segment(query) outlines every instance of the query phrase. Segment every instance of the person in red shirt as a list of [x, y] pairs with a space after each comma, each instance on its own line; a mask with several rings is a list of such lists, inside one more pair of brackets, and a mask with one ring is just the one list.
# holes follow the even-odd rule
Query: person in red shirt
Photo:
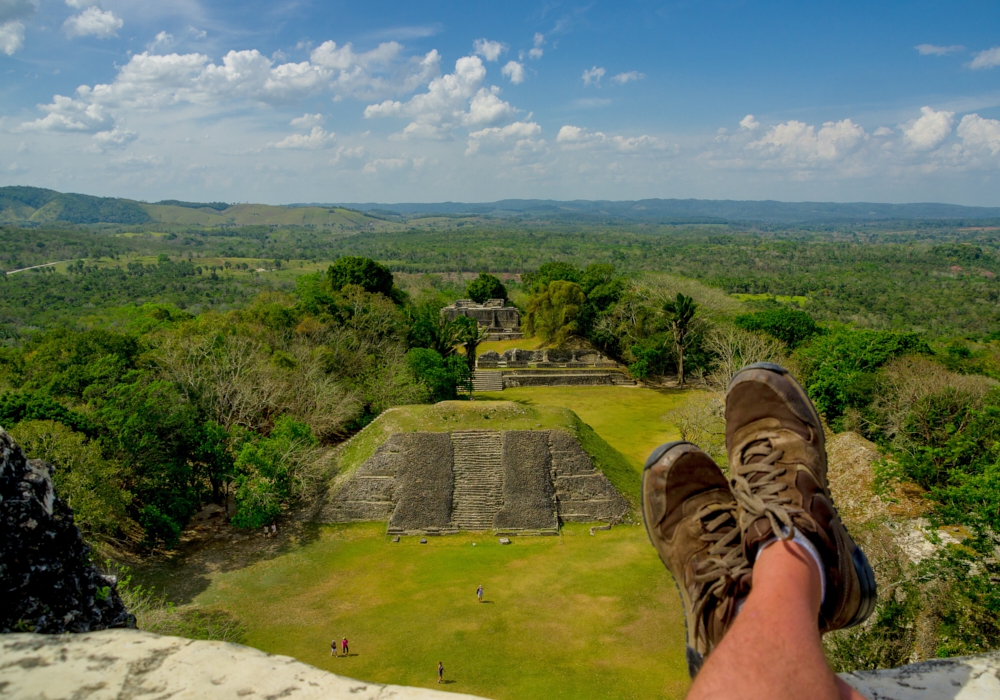
[[348, 656], [348, 640], [345, 636], [342, 640], [342, 650], [344, 657]]

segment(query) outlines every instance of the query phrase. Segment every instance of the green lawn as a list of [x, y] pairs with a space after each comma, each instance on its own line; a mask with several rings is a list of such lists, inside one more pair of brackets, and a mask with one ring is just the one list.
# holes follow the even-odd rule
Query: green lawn
[[689, 391], [657, 390], [641, 387], [572, 387], [532, 387], [512, 389], [491, 393], [476, 393], [476, 398], [525, 402], [529, 405], [543, 407], [564, 407], [572, 410], [607, 442], [624, 455], [637, 469], [641, 468], [651, 451], [659, 445], [680, 437], [675, 427], [664, 420], [665, 414], [681, 405], [693, 393]]
[[[504, 547], [493, 537], [468, 533], [431, 539], [424, 546], [411, 536], [394, 545], [384, 536], [385, 526], [381, 524], [321, 525], [300, 545], [284, 548], [286, 552], [234, 571], [212, 574], [208, 586], [194, 602], [228, 611], [248, 626], [247, 644], [269, 652], [288, 655], [321, 668], [360, 679], [388, 683], [434, 687], [437, 661], [444, 662], [448, 690], [501, 698], [681, 698], [688, 686], [684, 657], [682, 613], [674, 585], [657, 558], [640, 525], [622, 526], [592, 537], [584, 525], [566, 525], [560, 537], [523, 537]], [[350, 638], [352, 657], [330, 658], [329, 643], [333, 636]], [[482, 583], [487, 603], [477, 604], [474, 590]]]
[[[521, 537], [502, 547], [492, 535], [466, 533], [430, 539], [424, 546], [411, 536], [394, 545], [385, 536], [385, 523], [291, 527], [278, 542], [251, 535], [225, 547], [210, 547], [137, 571], [140, 581], [166, 593], [167, 598], [229, 613], [247, 628], [246, 644], [346, 675], [375, 682], [435, 687], [436, 663], [444, 662], [448, 689], [498, 699], [682, 698], [687, 689], [682, 610], [674, 585], [649, 543], [641, 524], [623, 525], [590, 537], [586, 525], [566, 524], [558, 537]], [[391, 410], [357, 436], [348, 451], [363, 459], [383, 431], [436, 430], [477, 427], [498, 429], [572, 427], [572, 416], [559, 409], [571, 408], [638, 471], [651, 449], [678, 434], [662, 417], [692, 393], [621, 387], [554, 387], [515, 389], [478, 397], [474, 403], [456, 402]], [[328, 654], [333, 636], [350, 638], [352, 657], [333, 659]], [[599, 458], [608, 448], [584, 428], [576, 429]], [[479, 583], [485, 586], [487, 604], [477, 604], [474, 591]], [[523, 402], [522, 407], [485, 399]]]

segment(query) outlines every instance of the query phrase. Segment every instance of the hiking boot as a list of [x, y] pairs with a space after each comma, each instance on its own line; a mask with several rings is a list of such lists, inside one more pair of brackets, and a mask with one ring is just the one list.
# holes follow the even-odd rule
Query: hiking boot
[[746, 559], [752, 564], [761, 545], [772, 538], [789, 539], [798, 531], [815, 545], [825, 565], [826, 592], [818, 620], [821, 633], [860, 624], [872, 613], [876, 600], [876, 588], [873, 570], [863, 552], [850, 537], [835, 508], [828, 484], [824, 433], [818, 413], [802, 387], [780, 366], [769, 363], [755, 363], [740, 370], [729, 384], [726, 400], [726, 441], [731, 475], [730, 486], [739, 506], [739, 524]]
[[645, 465], [642, 482], [642, 511], [647, 533], [661, 559], [673, 576], [682, 600], [687, 638], [686, 655], [690, 677], [694, 678], [706, 657], [718, 644], [736, 617], [739, 600], [747, 595], [750, 589], [751, 571], [743, 554], [736, 516], [737, 507], [724, 474], [709, 456], [691, 443], [681, 441], [666, 444], [654, 450]]

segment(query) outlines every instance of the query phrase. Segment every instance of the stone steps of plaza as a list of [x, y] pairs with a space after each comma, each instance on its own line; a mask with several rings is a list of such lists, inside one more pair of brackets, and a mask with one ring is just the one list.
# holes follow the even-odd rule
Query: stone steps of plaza
[[452, 526], [465, 530], [492, 530], [494, 517], [501, 507], [503, 480], [501, 457], [502, 447], [500, 433], [496, 431], [458, 431], [452, 433], [454, 482], [452, 513]]
[[472, 382], [474, 391], [482, 392], [489, 391], [499, 391], [503, 390], [503, 383], [502, 372], [498, 371], [484, 371], [478, 370], [474, 373]]

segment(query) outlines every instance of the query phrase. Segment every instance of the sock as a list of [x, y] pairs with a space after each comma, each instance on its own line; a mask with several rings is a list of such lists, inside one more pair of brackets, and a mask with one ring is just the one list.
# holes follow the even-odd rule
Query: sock
[[[821, 605], [825, 602], [826, 582], [825, 568], [817, 549], [809, 540], [796, 529], [792, 541], [804, 548], [810, 555], [816, 564], [821, 580]], [[762, 551], [775, 542], [779, 541], [777, 538], [773, 537], [760, 545], [757, 552], [758, 558]]]

